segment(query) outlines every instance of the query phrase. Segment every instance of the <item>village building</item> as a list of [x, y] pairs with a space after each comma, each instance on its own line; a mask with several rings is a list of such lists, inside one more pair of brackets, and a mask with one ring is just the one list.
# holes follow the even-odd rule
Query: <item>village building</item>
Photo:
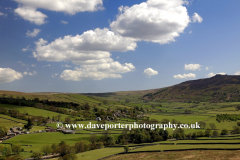
[[64, 129], [66, 130], [62, 130], [62, 133], [67, 134], [75, 134], [75, 131], [74, 130], [70, 130]]
[[98, 117], [94, 120], [99, 121], [101, 121], [101, 119], [102, 118]]

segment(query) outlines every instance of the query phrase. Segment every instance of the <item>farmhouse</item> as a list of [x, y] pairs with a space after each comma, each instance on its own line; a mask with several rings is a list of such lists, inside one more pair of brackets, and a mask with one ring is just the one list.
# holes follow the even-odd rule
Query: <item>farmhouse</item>
[[102, 118], [98, 117], [94, 120], [99, 121], [101, 121], [101, 119]]
[[44, 130], [47, 132], [55, 132], [56, 130], [55, 129], [51, 127], [48, 127]]
[[75, 131], [73, 130], [62, 130], [62, 133], [67, 134], [75, 134]]

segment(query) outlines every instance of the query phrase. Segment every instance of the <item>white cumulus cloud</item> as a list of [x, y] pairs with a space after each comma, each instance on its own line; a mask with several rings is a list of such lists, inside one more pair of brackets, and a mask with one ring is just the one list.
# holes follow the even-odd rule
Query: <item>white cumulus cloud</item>
[[118, 62], [114, 61], [116, 62], [105, 63], [96, 65], [82, 65], [81, 68], [77, 68], [76, 70], [64, 70], [60, 76], [60, 78], [64, 79], [65, 80], [78, 81], [90, 79], [97, 80], [101, 80], [107, 78], [121, 78], [123, 77], [119, 74], [129, 72], [134, 70], [136, 68], [130, 63], [126, 63], [123, 65]]
[[67, 65], [61, 65], [64, 67], [69, 68], [73, 66]]
[[114, 51], [122, 51], [135, 50], [137, 44], [129, 38], [125, 38], [115, 34], [106, 28], [102, 29], [97, 28], [97, 29], [84, 32], [82, 35], [70, 36], [66, 36], [63, 38], [59, 38], [52, 42], [48, 44], [48, 42], [42, 39], [36, 42], [36, 51], [33, 56], [39, 60], [52, 61], [71, 61], [76, 64], [93, 64], [106, 62], [111, 61], [109, 52]]
[[28, 73], [30, 76], [33, 76], [37, 74], [37, 72], [36, 71], [33, 71]]
[[201, 65], [199, 64], [185, 64], [185, 65], [184, 69], [187, 70], [193, 70], [191, 71], [200, 70], [201, 69]]
[[60, 22], [63, 24], [68, 24], [68, 22], [66, 21], [61, 20]]
[[59, 73], [54, 73], [56, 74], [52, 74], [51, 77], [54, 78], [59, 75], [57, 74]]
[[192, 17], [192, 21], [195, 23], [196, 22], [201, 23], [203, 20], [203, 18], [199, 15], [196, 13], [194, 13]]
[[30, 46], [26, 46], [28, 47], [22, 49], [23, 53], [24, 52], [28, 51]]
[[27, 66], [29, 65], [27, 65], [23, 62], [21, 61], [16, 62], [20, 64], [23, 66], [29, 67]]
[[134, 5], [130, 7], [122, 7], [124, 6], [119, 7], [119, 13], [115, 21], [110, 24], [111, 29], [118, 34], [125, 37], [129, 37], [133, 38], [137, 40], [149, 41], [158, 43], [163, 44], [175, 41], [175, 38], [179, 36], [184, 30], [188, 25], [190, 23], [190, 19], [188, 15], [187, 8], [183, 5], [187, 2], [184, 0], [147, 0], [149, 1]]
[[196, 74], [190, 73], [188, 74], [183, 74], [182, 75], [180, 74], [172, 76], [176, 79], [183, 79], [196, 78]]
[[52, 11], [60, 12], [64, 12], [72, 15], [77, 13], [80, 12], [91, 11], [91, 12], [103, 9], [103, 1], [101, 0], [14, 0], [17, 2], [25, 6], [29, 6], [28, 7], [44, 9]]
[[208, 74], [207, 77], [212, 77], [218, 74], [221, 75], [226, 75], [226, 73], [222, 72], [218, 73], [214, 73], [212, 72]]
[[0, 12], [0, 16], [7, 16], [7, 14]]
[[35, 71], [29, 72], [25, 71], [24, 73], [23, 71], [23, 75], [27, 75], [32, 76], [36, 75], [38, 73]]
[[27, 20], [31, 22], [31, 23], [35, 23], [37, 25], [41, 25], [45, 23], [46, 23], [45, 18], [47, 18], [47, 15], [44, 14], [39, 11], [36, 11], [36, 9], [31, 7], [24, 6], [20, 6], [22, 7], [19, 7], [13, 11], [16, 13], [25, 20]]
[[240, 71], [238, 71], [234, 74], [236, 75], [240, 75]]
[[28, 30], [26, 34], [27, 37], [35, 37], [39, 34], [41, 30], [39, 29], [33, 29], [33, 31], [32, 32]]
[[58, 61], [56, 62], [65, 61], [70, 61], [74, 64], [82, 66], [75, 70], [66, 70], [59, 76], [63, 79], [68, 80], [72, 79], [73, 80], [92, 79], [96, 80], [106, 78], [120, 78], [119, 73], [123, 73], [132, 71], [135, 67], [130, 63], [120, 64], [119, 62], [112, 60], [110, 52], [113, 51], [123, 51], [134, 50], [137, 46], [136, 42], [129, 38], [125, 38], [115, 34], [107, 28], [101, 29], [97, 28], [97, 29], [84, 32], [82, 35], [70, 36], [66, 36], [62, 38], [59, 38], [54, 41], [50, 43], [42, 39], [36, 42], [36, 52], [32, 53], [37, 60], [52, 61]]
[[28, 75], [28, 72], [26, 71], [22, 73], [24, 74], [22, 75]]
[[159, 74], [158, 73], [158, 71], [156, 71], [151, 68], [146, 68], [148, 69], [145, 69], [143, 73], [148, 77], [150, 78], [151, 76]]
[[0, 68], [0, 83], [5, 83], [12, 82], [12, 81], [21, 79], [23, 76], [21, 73], [14, 70], [10, 68]]

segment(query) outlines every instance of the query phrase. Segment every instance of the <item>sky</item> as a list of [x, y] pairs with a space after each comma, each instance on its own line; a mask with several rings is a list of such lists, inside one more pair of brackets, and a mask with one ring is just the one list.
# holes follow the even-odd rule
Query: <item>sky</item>
[[212, 77], [217, 74], [240, 75], [240, 44], [240, 21], [239, 0], [220, 1], [216, 0], [130, 0], [66, 0], [0, 0], [0, 90], [5, 90], [27, 92], [53, 92], [76, 93], [98, 93], [107, 92], [141, 90], [161, 88], [181, 83], [185, 81]]

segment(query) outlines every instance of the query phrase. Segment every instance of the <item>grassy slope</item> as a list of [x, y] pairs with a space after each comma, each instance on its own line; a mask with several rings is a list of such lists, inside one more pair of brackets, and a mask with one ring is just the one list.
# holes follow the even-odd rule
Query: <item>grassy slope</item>
[[94, 150], [81, 153], [77, 154], [78, 159], [91, 160], [97, 159], [112, 155], [118, 153], [122, 152], [125, 150], [122, 148], [104, 148], [102, 149], [98, 149]]
[[237, 145], [228, 144], [230, 145], [226, 144], [210, 144], [198, 145], [195, 144], [191, 145], [164, 145], [148, 146], [137, 149], [136, 149], [132, 152], [139, 151], [147, 151], [162, 150], [160, 151], [167, 150], [172, 150], [185, 149], [202, 148], [214, 148], [223, 149], [227, 148], [240, 149], [240, 145], [239, 144]]
[[27, 123], [27, 121], [19, 119], [14, 118], [6, 115], [0, 114], [0, 118], [5, 119], [7, 119], [14, 122], [21, 123]]
[[158, 159], [167, 160], [171, 159], [178, 160], [190, 160], [188, 159], [197, 160], [203, 159], [206, 160], [223, 160], [230, 159], [235, 160], [240, 159], [239, 152], [240, 151], [224, 151], [220, 150], [208, 151], [204, 151], [199, 150], [195, 151], [188, 151], [170, 152], [164, 152], [158, 153], [160, 152], [148, 153], [142, 153], [128, 154], [115, 156], [105, 159], [108, 160], [120, 160], [124, 159], [133, 160], [139, 159], [137, 160]]
[[[28, 153], [32, 150], [34, 152], [39, 152], [43, 146], [47, 145], [51, 145], [54, 143], [58, 144], [59, 143], [64, 140], [67, 144], [72, 145], [79, 141], [90, 137], [90, 134], [63, 134], [58, 132], [54, 132], [52, 133], [40, 133], [30, 134], [20, 135], [5, 141], [3, 142], [5, 143], [9, 143], [23, 145], [32, 145], [32, 147], [23, 147], [25, 148], [24, 151], [25, 151], [29, 154], [25, 154], [25, 158], [30, 156], [31, 154], [32, 153]], [[97, 134], [96, 136], [98, 137], [102, 135]]]
[[0, 123], [1, 121], [0, 126], [0, 127], [4, 127], [9, 128], [14, 126], [18, 126], [22, 127], [25, 126], [21, 123], [17, 123], [13, 121], [4, 119], [2, 118], [0, 118]]
[[14, 105], [0, 104], [1, 107], [9, 109], [15, 109], [19, 111], [21, 113], [28, 113], [28, 115], [39, 116], [48, 117], [52, 118], [54, 115], [55, 117], [60, 114], [62, 117], [60, 118], [64, 120], [67, 117], [71, 117], [69, 118], [74, 119], [73, 117], [69, 115], [61, 114], [59, 113], [46, 110], [34, 108], [32, 107], [16, 106]]
[[[81, 104], [87, 102], [91, 105], [98, 105], [98, 103], [102, 103], [104, 99], [108, 99], [109, 103], [108, 105], [103, 105], [99, 108], [115, 107], [118, 106], [125, 107], [142, 106], [146, 109], [149, 109], [155, 111], [158, 109], [162, 109], [164, 113], [153, 113], [147, 115], [152, 119], [156, 119], [160, 121], [165, 118], [170, 119], [168, 120], [175, 119], [180, 121], [183, 123], [194, 123], [200, 121], [204, 121], [208, 124], [211, 123], [215, 123], [218, 131], [224, 128], [231, 130], [233, 126], [236, 126], [236, 122], [226, 122], [218, 123], [215, 119], [215, 115], [218, 114], [228, 113], [231, 114], [240, 114], [240, 111], [236, 111], [234, 105], [240, 105], [240, 102], [224, 103], [211, 103], [205, 102], [198, 104], [191, 103], [169, 102], [161, 102], [163, 107], [158, 107], [152, 108], [150, 104], [158, 105], [161, 103], [157, 102], [143, 103], [143, 100], [138, 98], [147, 93], [153, 93], [159, 90], [148, 90], [150, 91], [133, 92], [120, 92], [108, 94], [101, 94], [100, 97], [95, 97], [91, 98], [89, 95], [69, 94], [29, 94], [22, 94], [28, 99], [39, 97], [41, 99], [48, 99], [52, 100], [59, 101], [73, 102]], [[62, 140], [64, 140], [69, 144], [73, 144], [81, 139], [90, 135], [88, 134], [81, 134], [71, 135], [71, 137], [60, 135], [56, 135], [62, 133], [54, 133], [52, 136], [48, 133], [42, 133], [40, 134], [36, 134], [39, 138], [34, 135], [23, 135], [26, 136], [19, 139], [20, 135], [12, 139], [11, 143], [29, 144], [33, 144], [32, 150], [37, 151], [41, 148], [43, 144], [47, 144], [58, 143]], [[184, 148], [205, 147], [203, 146], [215, 148], [212, 145], [199, 145], [195, 146], [191, 145], [182, 145], [164, 146], [161, 148], [162, 145], [158, 145], [157, 147], [151, 146], [140, 148], [138, 150], [151, 150], [151, 148], [164, 149], [170, 148], [174, 149], [182, 147]], [[42, 112], [45, 110], [39, 110], [34, 108], [26, 107], [15, 107], [21, 112], [25, 111], [33, 115], [41, 113], [41, 115], [51, 115], [48, 117], [53, 117], [52, 113], [58, 114], [58, 113], [47, 111], [48, 113]], [[92, 151], [82, 153], [81, 157], [85, 156], [84, 158], [90, 157], [89, 159], [93, 158]], [[166, 94], [170, 95], [173, 94], [181, 97], [181, 92], [170, 92], [166, 91]], [[94, 153], [98, 151], [97, 155], [110, 155], [110, 153], [105, 152], [101, 152], [101, 150], [96, 150]], [[189, 109], [195, 113], [193, 114], [183, 114], [185, 109]], [[228, 148], [235, 147], [240, 147], [239, 145], [224, 145]], [[200, 130], [185, 130], [185, 133], [197, 131]], [[81, 133], [90, 133], [93, 131], [78, 131]], [[223, 88], [223, 92], [232, 87], [227, 87]], [[18, 93], [15, 94], [11, 93], [12, 95], [17, 96], [22, 95]], [[130, 99], [130, 103], [125, 103], [126, 99]], [[45, 141], [40, 142], [36, 140], [40, 138]], [[115, 153], [118, 150], [111, 150]], [[181, 109], [176, 109], [179, 107], [184, 107]], [[85, 121], [79, 123], [89, 123]], [[212, 90], [207, 92], [211, 94]], [[196, 96], [194, 92], [191, 95]], [[207, 94], [204, 98], [208, 98]], [[122, 131], [117, 131], [115, 132], [119, 133]], [[218, 145], [220, 148], [224, 146]], [[118, 151], [122, 152], [122, 148]], [[165, 91], [160, 94], [165, 94]], [[224, 142], [224, 139], [219, 141]], [[127, 121], [120, 121], [125, 123]], [[45, 134], [49, 134], [48, 136], [44, 135]], [[4, 106], [8, 108], [10, 106]], [[204, 142], [202, 139], [200, 142]], [[118, 147], [113, 149], [119, 149]], [[26, 149], [30, 151], [32, 149]]]
[[185, 100], [204, 101], [204, 102], [208, 101], [212, 101], [219, 102], [228, 100], [233, 101], [240, 101], [240, 96], [239, 92], [240, 84], [240, 76], [228, 76], [223, 75], [221, 76], [215, 76], [210, 78], [187, 81], [177, 85], [160, 89], [156, 92], [154, 94], [152, 97], [148, 96], [144, 97], [146, 98], [153, 99], [156, 101], [181, 101]]

